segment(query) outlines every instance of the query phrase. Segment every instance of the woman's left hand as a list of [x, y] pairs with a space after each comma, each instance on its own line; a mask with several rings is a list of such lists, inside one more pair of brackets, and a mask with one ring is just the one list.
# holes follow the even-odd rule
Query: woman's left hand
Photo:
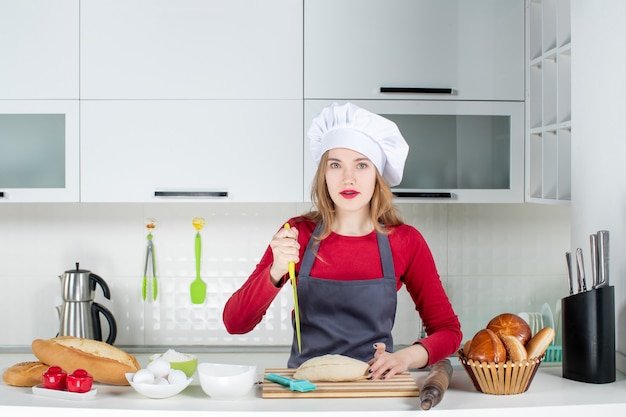
[[426, 350], [422, 345], [416, 344], [392, 353], [385, 351], [386, 345], [380, 342], [374, 344], [375, 353], [373, 358], [369, 362], [370, 366], [369, 371], [372, 379], [388, 379], [411, 368], [420, 368], [426, 366], [428, 361], [428, 354]]

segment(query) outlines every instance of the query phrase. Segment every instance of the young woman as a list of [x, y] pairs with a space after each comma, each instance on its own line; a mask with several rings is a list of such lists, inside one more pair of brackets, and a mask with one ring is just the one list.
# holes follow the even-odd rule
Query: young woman
[[[253, 330], [288, 279], [288, 263], [295, 262], [296, 266], [301, 332], [301, 352], [294, 337], [288, 367], [295, 368], [307, 359], [327, 354], [340, 354], [371, 363], [369, 371], [373, 379], [387, 378], [411, 368], [423, 368], [449, 356], [458, 349], [462, 339], [460, 324], [444, 290], [429, 248], [421, 234], [413, 227], [403, 223], [393, 204], [390, 187], [400, 183], [408, 150], [408, 146], [394, 122], [349, 103], [341, 105], [335, 103], [325, 109], [315, 118], [309, 131], [312, 152], [318, 166], [312, 190], [313, 210], [305, 215], [289, 219], [290, 228], [281, 227], [273, 237], [264, 255], [252, 274], [240, 289], [233, 294], [225, 306], [223, 318], [227, 331], [232, 334], [242, 334]], [[427, 336], [408, 347], [394, 351], [391, 333], [395, 318], [398, 291], [404, 283], [423, 322]]]

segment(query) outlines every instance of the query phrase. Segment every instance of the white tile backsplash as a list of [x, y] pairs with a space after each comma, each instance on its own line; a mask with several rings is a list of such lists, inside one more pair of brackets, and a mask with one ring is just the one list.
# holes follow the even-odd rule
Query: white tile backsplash
[[[290, 310], [293, 306], [288, 286], [281, 292], [258, 327], [247, 335], [228, 335], [221, 321], [222, 306], [253, 270], [274, 232], [289, 218], [305, 211], [309, 207], [302, 204], [165, 203], [161, 204], [0, 204], [0, 313], [1, 321], [0, 346], [28, 346], [33, 339], [54, 337], [58, 330], [58, 318], [55, 306], [61, 302], [59, 275], [76, 264], [103, 277], [111, 291], [111, 300], [106, 300], [98, 289], [96, 300], [114, 313], [118, 327], [117, 345], [139, 346], [150, 345], [246, 345], [282, 346], [291, 344]], [[570, 247], [570, 212], [568, 206], [460, 204], [403, 204], [399, 205], [406, 222], [418, 228], [428, 241], [452, 303], [461, 320], [465, 339], [470, 337], [494, 315], [501, 312], [538, 311], [545, 301], [552, 306], [568, 291], [563, 253]], [[158, 223], [153, 235], [156, 252], [159, 293], [156, 301], [140, 299], [147, 233], [143, 221], [149, 217], [157, 218]], [[195, 230], [190, 223], [193, 217], [205, 217], [206, 225], [202, 231], [202, 274], [208, 289], [205, 305], [192, 305], [188, 288], [195, 276], [194, 247]], [[394, 337], [397, 344], [409, 344], [417, 338], [420, 330], [419, 319], [407, 294], [401, 290]]]

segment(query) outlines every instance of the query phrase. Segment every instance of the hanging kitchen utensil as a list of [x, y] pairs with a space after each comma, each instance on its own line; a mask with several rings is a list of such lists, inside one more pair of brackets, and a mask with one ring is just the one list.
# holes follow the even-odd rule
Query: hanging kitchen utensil
[[151, 285], [152, 289], [152, 299], [156, 301], [158, 293], [158, 288], [156, 274], [157, 276], [156, 267], [155, 252], [154, 248], [152, 231], [156, 228], [156, 220], [151, 218], [146, 220], [146, 228], [148, 229], [146, 254], [143, 280], [142, 285], [142, 297], [145, 302], [147, 297], [148, 283], [148, 267], [150, 264], [152, 271]]
[[[295, 320], [297, 341], [298, 345], [298, 351], [301, 352], [301, 333], [300, 329], [299, 308], [297, 290], [295, 270], [295, 262], [290, 262], [288, 266], [289, 276], [291, 283], [293, 291], [294, 309]], [[290, 228], [289, 224], [285, 223], [284, 227], [288, 229]]]
[[206, 283], [202, 280], [200, 275], [201, 257], [201, 241], [200, 230], [205, 226], [205, 220], [202, 218], [194, 218], [192, 221], [192, 226], [196, 229], [195, 244], [195, 254], [196, 274], [196, 278], [191, 284], [190, 290], [191, 298], [193, 304], [203, 304], [206, 297]]

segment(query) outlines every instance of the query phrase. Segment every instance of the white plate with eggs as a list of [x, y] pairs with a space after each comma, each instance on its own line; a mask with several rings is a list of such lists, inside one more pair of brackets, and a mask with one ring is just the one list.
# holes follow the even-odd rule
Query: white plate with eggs
[[140, 394], [148, 398], [159, 399], [175, 396], [181, 392], [192, 382], [193, 378], [187, 376], [183, 371], [171, 368], [169, 362], [161, 359], [153, 360], [146, 368], [140, 370], [135, 373], [126, 373], [125, 376], [132, 388]]

